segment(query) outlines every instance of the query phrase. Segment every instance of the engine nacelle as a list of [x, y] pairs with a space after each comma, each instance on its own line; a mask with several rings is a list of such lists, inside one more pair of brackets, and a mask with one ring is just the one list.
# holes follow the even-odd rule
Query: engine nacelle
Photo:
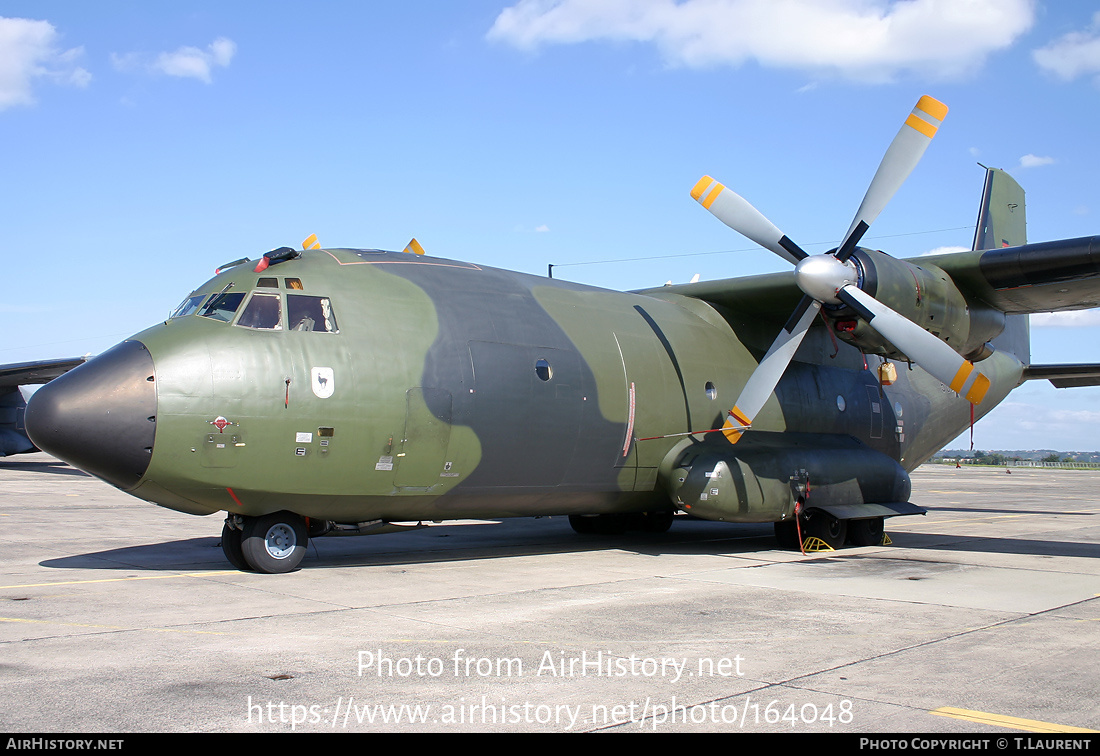
[[[981, 306], [971, 306], [946, 272], [933, 265], [918, 266], [877, 251], [859, 248], [852, 257], [858, 269], [860, 288], [888, 307], [941, 339], [965, 357], [979, 359], [984, 345], [1002, 332], [1005, 326], [1004, 312]], [[878, 354], [893, 359], [908, 360], [906, 355], [845, 306], [826, 306], [823, 310], [838, 337], [866, 353]]]
[[777, 522], [791, 519], [800, 499], [805, 507], [825, 509], [842, 519], [909, 513], [913, 510], [895, 507], [889, 512], [876, 505], [907, 504], [911, 489], [909, 476], [894, 459], [865, 446], [850, 436], [815, 434], [770, 433], [754, 431], [746, 433], [734, 447], [712, 433], [708, 439], [679, 450], [661, 475], [675, 507], [702, 519], [732, 522]]

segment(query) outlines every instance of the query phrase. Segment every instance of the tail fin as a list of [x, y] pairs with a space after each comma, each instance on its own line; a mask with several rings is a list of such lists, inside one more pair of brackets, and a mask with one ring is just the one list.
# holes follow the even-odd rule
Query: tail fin
[[[1000, 169], [986, 167], [986, 176], [972, 250], [986, 250], [1017, 246], [1026, 244], [1025, 192], [1012, 177]], [[1028, 315], [1007, 315], [1004, 331], [992, 341], [994, 348], [1007, 351], [1015, 355], [1025, 366], [1030, 364], [1030, 324]]]
[[1012, 177], [1000, 169], [986, 168], [986, 177], [972, 250], [998, 249], [1004, 247], [1013, 247], [1026, 244], [1026, 220], [1024, 191]]

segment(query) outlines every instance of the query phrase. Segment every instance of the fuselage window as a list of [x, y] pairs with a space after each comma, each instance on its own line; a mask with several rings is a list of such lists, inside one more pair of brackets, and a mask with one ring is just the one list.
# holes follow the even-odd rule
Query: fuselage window
[[170, 319], [185, 317], [194, 314], [198, 309], [206, 295], [203, 294], [191, 296], [184, 300], [175, 310], [170, 316]]
[[268, 294], [254, 293], [242, 313], [236, 325], [249, 328], [271, 330], [281, 330], [281, 297], [277, 294]]
[[338, 328], [329, 298], [303, 295], [287, 294], [288, 322], [291, 331], [307, 331], [333, 333], [337, 332]]
[[552, 378], [553, 372], [552, 367], [546, 359], [541, 358], [536, 361], [535, 369], [536, 374], [541, 381], [548, 381]]
[[245, 293], [224, 293], [212, 297], [210, 301], [200, 312], [201, 316], [225, 322], [229, 322], [239, 307], [244, 298]]

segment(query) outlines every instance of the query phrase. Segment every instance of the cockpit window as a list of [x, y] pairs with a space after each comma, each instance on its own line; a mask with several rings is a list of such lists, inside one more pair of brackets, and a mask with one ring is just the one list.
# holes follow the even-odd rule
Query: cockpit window
[[202, 294], [188, 297], [174, 310], [169, 319], [184, 317], [194, 314], [198, 309], [206, 295]]
[[300, 279], [296, 278], [285, 278], [284, 280], [286, 289], [302, 290], [304, 288], [302, 283]]
[[290, 330], [334, 333], [339, 332], [329, 298], [303, 295], [287, 294], [288, 321]]
[[269, 277], [258, 278], [257, 285], [258, 288], [278, 288], [278, 283], [277, 278]]
[[281, 297], [277, 294], [270, 294], [254, 293], [245, 308], [236, 325], [255, 329], [276, 330], [281, 330]]
[[224, 293], [214, 296], [199, 314], [204, 317], [225, 322], [229, 322], [245, 297], [245, 293]]

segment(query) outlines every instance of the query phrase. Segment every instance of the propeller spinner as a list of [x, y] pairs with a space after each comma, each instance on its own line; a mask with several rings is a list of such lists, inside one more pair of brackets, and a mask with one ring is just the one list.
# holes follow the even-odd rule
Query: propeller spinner
[[988, 377], [941, 339], [897, 313], [859, 288], [859, 276], [851, 259], [860, 240], [915, 167], [947, 114], [947, 107], [930, 96], [922, 96], [886, 152], [862, 202], [840, 246], [834, 252], [810, 256], [746, 200], [709, 176], [704, 176], [692, 189], [691, 196], [729, 227], [795, 265], [796, 281], [804, 296], [743, 389], [734, 407], [728, 412], [722, 433], [734, 444], [752, 422], [774, 390], [823, 304], [850, 306], [872, 328], [904, 352], [914, 362], [972, 403], [979, 405], [990, 385]]

